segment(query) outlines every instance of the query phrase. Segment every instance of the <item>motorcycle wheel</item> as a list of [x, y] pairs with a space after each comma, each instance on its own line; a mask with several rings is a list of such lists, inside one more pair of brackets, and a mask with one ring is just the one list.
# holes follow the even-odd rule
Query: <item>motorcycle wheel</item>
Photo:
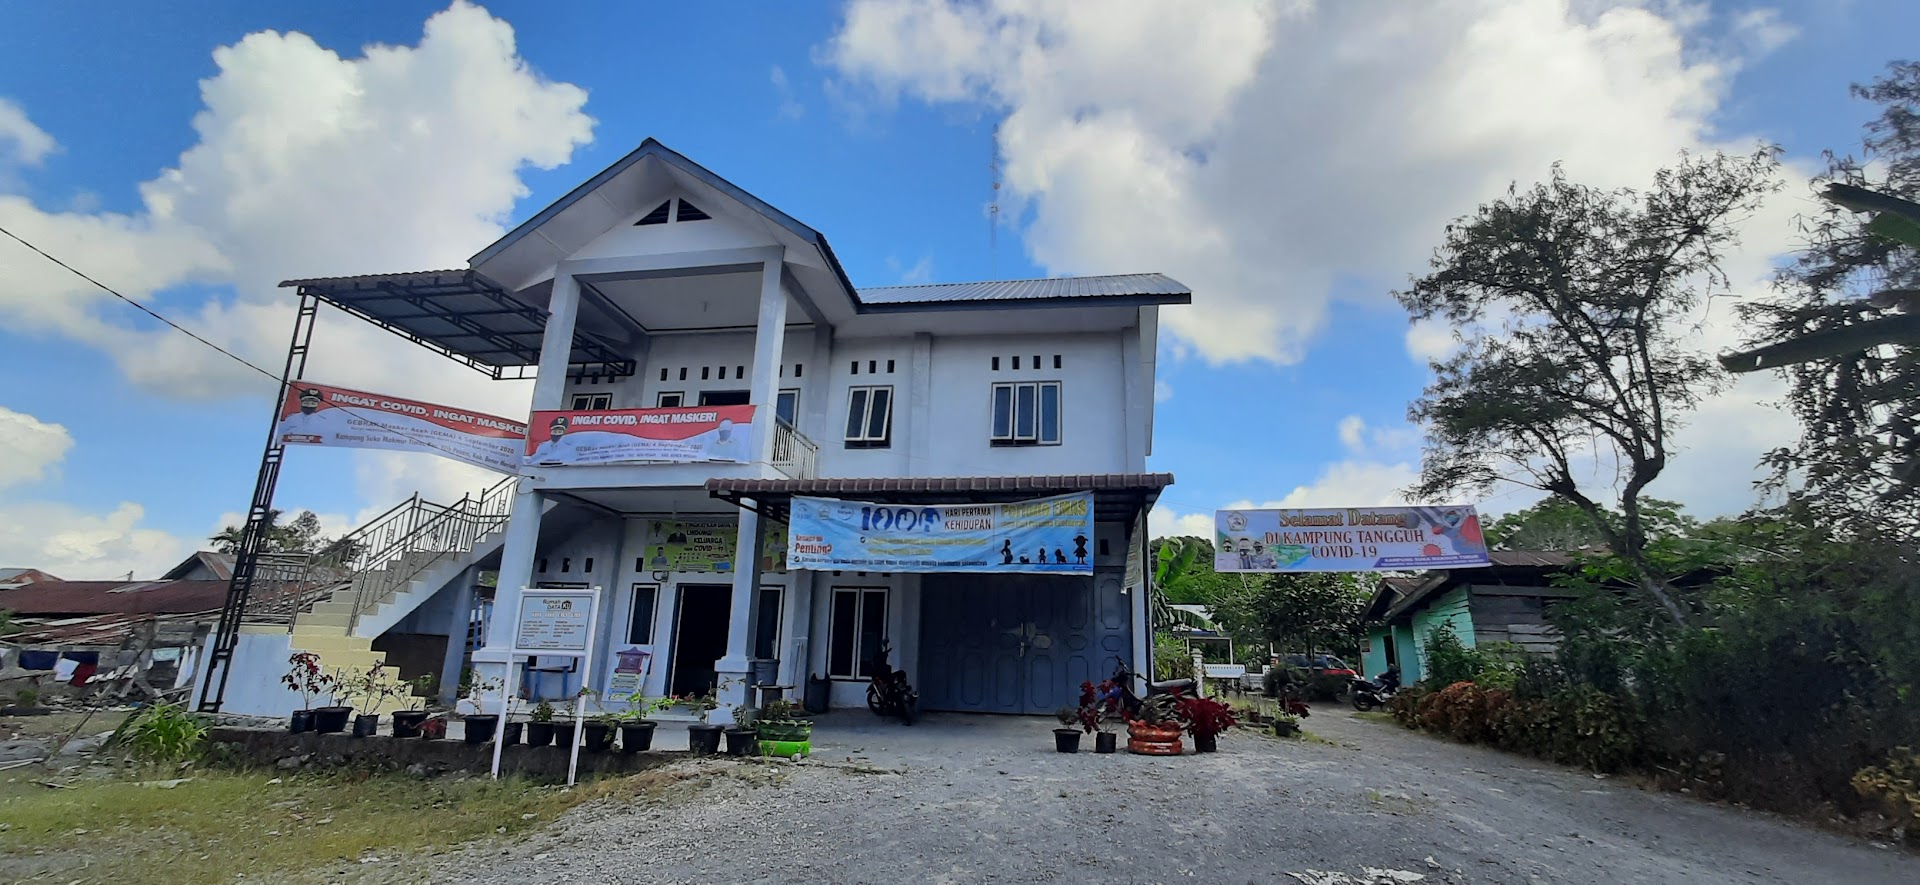
[[869, 709], [877, 716], [887, 716], [884, 700], [875, 686], [869, 685], [867, 689], [866, 699]]
[[1360, 692], [1351, 692], [1351, 701], [1352, 705], [1356, 711], [1367, 712], [1371, 710], [1375, 705], [1369, 701], [1369, 699]]

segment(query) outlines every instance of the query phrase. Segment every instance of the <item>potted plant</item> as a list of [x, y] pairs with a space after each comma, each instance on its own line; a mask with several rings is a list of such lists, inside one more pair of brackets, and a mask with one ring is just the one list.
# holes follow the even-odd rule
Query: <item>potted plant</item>
[[1141, 702], [1136, 719], [1130, 719], [1128, 729], [1129, 737], [1128, 748], [1131, 753], [1149, 755], [1180, 755], [1184, 749], [1181, 738], [1183, 728], [1178, 716], [1178, 703], [1181, 696], [1178, 692], [1151, 696]]
[[1209, 698], [1187, 697], [1179, 701], [1180, 718], [1185, 721], [1188, 733], [1192, 735], [1196, 752], [1201, 753], [1217, 752], [1217, 736], [1237, 724], [1231, 708], [1227, 704]]
[[1096, 734], [1095, 753], [1113, 754], [1117, 748], [1117, 736], [1112, 730], [1112, 724], [1118, 717], [1121, 694], [1117, 686], [1110, 680], [1103, 680], [1098, 687], [1089, 681], [1083, 681], [1078, 712], [1079, 723], [1084, 732]]
[[547, 700], [541, 699], [531, 711], [530, 720], [526, 727], [526, 743], [532, 747], [541, 747], [552, 743], [555, 736], [554, 718], [555, 710]]
[[1298, 735], [1300, 731], [1300, 717], [1288, 713], [1280, 713], [1269, 717], [1275, 735], [1281, 737], [1292, 737]]
[[739, 757], [753, 755], [758, 746], [758, 733], [755, 726], [758, 716], [757, 711], [749, 707], [735, 707], [734, 712], [734, 723], [725, 729], [727, 749], [728, 755]]
[[[500, 727], [502, 715], [477, 712], [463, 716], [464, 742], [473, 746], [490, 742]], [[476, 711], [484, 709], [484, 702], [498, 692], [503, 685], [502, 680], [476, 676], [468, 677], [466, 696]]]
[[615, 729], [619, 723], [619, 717], [602, 706], [600, 693], [595, 689], [583, 688], [580, 693], [589, 699], [595, 710], [595, 714], [582, 724], [584, 731], [582, 742], [584, 749], [590, 752], [603, 752], [611, 748]]
[[364, 671], [336, 671], [337, 695], [350, 703], [351, 708], [366, 711], [354, 717], [351, 734], [356, 738], [372, 737], [377, 734], [379, 715], [375, 712], [382, 701], [394, 695], [394, 684], [386, 678], [384, 662], [378, 660]]
[[712, 755], [718, 753], [723, 727], [707, 723], [712, 710], [717, 708], [717, 689], [710, 689], [703, 694], [689, 694], [676, 697], [675, 702], [697, 715], [699, 723], [688, 726], [689, 750], [695, 754]]
[[1053, 729], [1056, 742], [1056, 751], [1062, 753], [1077, 753], [1081, 735], [1080, 708], [1071, 706], [1058, 708], [1055, 715], [1061, 726]]
[[620, 744], [623, 752], [634, 753], [649, 749], [657, 723], [646, 717], [673, 704], [672, 698], [648, 698], [643, 691], [635, 691], [625, 696], [626, 709], [620, 714]]
[[429, 715], [425, 708], [427, 698], [431, 696], [437, 684], [437, 680], [433, 674], [426, 674], [395, 686], [397, 696], [407, 705], [407, 709], [392, 712], [393, 736], [397, 738], [419, 737], [423, 735], [422, 725]]
[[760, 751], [769, 755], [788, 756], [810, 754], [810, 737], [813, 723], [803, 717], [803, 711], [792, 702], [784, 699], [776, 699], [768, 702], [754, 723]]
[[334, 677], [321, 670], [319, 654], [313, 652], [297, 651], [290, 655], [288, 672], [282, 675], [280, 682], [290, 691], [300, 693], [302, 706], [294, 711], [289, 721], [289, 731], [294, 734], [314, 730], [314, 717], [313, 698], [317, 695], [330, 695], [336, 683]]

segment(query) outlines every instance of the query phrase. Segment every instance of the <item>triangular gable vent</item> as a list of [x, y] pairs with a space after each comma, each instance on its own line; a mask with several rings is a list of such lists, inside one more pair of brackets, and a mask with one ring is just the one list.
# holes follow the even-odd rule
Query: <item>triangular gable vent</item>
[[668, 223], [673, 200], [669, 199], [635, 223], [635, 226], [662, 224]]
[[684, 199], [680, 199], [677, 220], [682, 222], [689, 221], [706, 220], [711, 219], [709, 215]]

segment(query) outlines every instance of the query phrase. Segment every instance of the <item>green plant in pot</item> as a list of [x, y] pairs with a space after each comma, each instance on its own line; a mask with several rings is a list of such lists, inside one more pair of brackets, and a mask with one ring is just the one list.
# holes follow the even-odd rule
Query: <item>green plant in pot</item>
[[548, 700], [542, 699], [532, 709], [526, 728], [526, 743], [532, 747], [541, 747], [551, 744], [555, 736], [555, 728], [554, 724], [555, 710]]
[[1077, 753], [1081, 736], [1080, 710], [1077, 706], [1060, 707], [1054, 715], [1061, 725], [1053, 730], [1056, 741], [1056, 751], [1062, 753]]
[[649, 749], [657, 724], [647, 717], [670, 706], [675, 702], [670, 698], [648, 698], [643, 691], [635, 691], [625, 696], [626, 709], [619, 714], [620, 745], [623, 752], [634, 753]]
[[1300, 733], [1301, 721], [1300, 717], [1287, 712], [1281, 712], [1268, 717], [1275, 735], [1281, 737], [1291, 737], [1296, 736]]
[[583, 749], [592, 752], [603, 752], [611, 749], [616, 727], [620, 724], [618, 715], [608, 711], [601, 704], [601, 694], [596, 690], [587, 688], [581, 690], [581, 695], [587, 698], [594, 709], [594, 713], [581, 724], [584, 729], [582, 740]]
[[770, 755], [787, 756], [810, 754], [810, 742], [813, 723], [804, 717], [804, 711], [797, 705], [785, 699], [776, 699], [768, 702], [754, 723], [760, 752]]
[[377, 733], [379, 716], [376, 711], [381, 702], [395, 695], [396, 684], [386, 676], [384, 661], [376, 661], [363, 671], [336, 670], [337, 697], [347, 702], [351, 708], [364, 711], [353, 718], [351, 735], [356, 738], [372, 737]]
[[718, 705], [716, 688], [701, 694], [691, 693], [673, 698], [675, 703], [686, 708], [698, 717], [698, 723], [688, 726], [689, 750], [698, 755], [712, 755], [718, 752], [722, 734], [724, 730], [722, 726], [710, 724], [707, 718]]
[[297, 651], [289, 656], [289, 670], [281, 676], [280, 681], [286, 689], [301, 695], [301, 706], [293, 712], [289, 724], [289, 732], [302, 733], [314, 730], [315, 721], [313, 699], [317, 696], [331, 696], [335, 686], [334, 677], [321, 669], [319, 655], [313, 652]]
[[743, 757], [755, 754], [758, 747], [758, 735], [755, 725], [759, 712], [749, 707], [737, 707], [733, 709], [734, 723], [725, 729], [727, 752], [730, 756]]
[[[501, 724], [504, 715], [477, 712], [463, 716], [463, 735], [465, 744], [476, 745], [487, 743], [493, 739]], [[476, 711], [484, 711], [486, 703], [499, 693], [503, 683], [499, 679], [470, 675], [466, 680], [466, 697]]]
[[393, 736], [397, 738], [421, 737], [423, 733], [422, 725], [429, 715], [425, 707], [428, 698], [432, 696], [437, 686], [437, 678], [432, 674], [425, 674], [412, 680], [396, 685], [396, 696], [406, 705], [406, 709], [392, 712]]

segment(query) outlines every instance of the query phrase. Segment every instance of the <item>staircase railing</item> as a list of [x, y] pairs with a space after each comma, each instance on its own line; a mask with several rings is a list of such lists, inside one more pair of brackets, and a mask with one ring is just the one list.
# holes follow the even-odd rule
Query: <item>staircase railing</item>
[[508, 516], [518, 477], [509, 477], [477, 494], [468, 494], [452, 505], [442, 505], [415, 498], [381, 518], [387, 521], [372, 537], [384, 542], [376, 549], [370, 546], [354, 557], [352, 570], [353, 610], [348, 629], [358, 625], [359, 618], [377, 609], [388, 597], [424, 572], [448, 558], [472, 551], [480, 541], [503, 526]]
[[242, 620], [246, 624], [284, 624], [290, 626], [295, 615], [326, 597], [340, 581], [331, 569], [319, 562], [320, 554], [306, 553], [263, 552], [256, 555], [254, 579]]

